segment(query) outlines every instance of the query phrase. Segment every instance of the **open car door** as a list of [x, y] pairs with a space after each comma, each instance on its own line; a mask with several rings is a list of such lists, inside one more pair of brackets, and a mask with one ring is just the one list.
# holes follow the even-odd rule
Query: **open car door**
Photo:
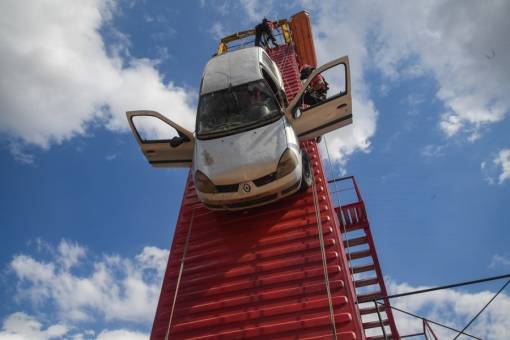
[[[347, 56], [331, 61], [324, 65], [314, 70], [305, 81], [302, 88], [293, 99], [287, 108], [286, 114], [297, 135], [300, 140], [305, 140], [317, 137], [324, 134], [352, 123], [352, 105], [350, 80], [349, 61]], [[314, 91], [322, 81], [326, 84], [327, 91]], [[322, 95], [315, 95], [319, 92]]]
[[126, 113], [131, 130], [148, 162], [155, 167], [190, 167], [192, 162], [194, 143], [194, 138], [192, 133], [173, 122], [158, 112], [141, 110], [142, 111], [131, 111]]

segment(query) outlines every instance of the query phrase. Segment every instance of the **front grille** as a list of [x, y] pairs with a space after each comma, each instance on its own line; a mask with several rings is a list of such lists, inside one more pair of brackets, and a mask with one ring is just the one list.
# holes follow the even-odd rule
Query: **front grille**
[[[260, 177], [252, 181], [258, 187], [260, 187], [269, 183], [270, 183], [276, 179], [276, 172], [273, 172], [273, 173]], [[237, 192], [239, 188], [240, 183], [235, 183], [237, 184], [223, 185], [217, 185], [215, 186], [219, 194], [220, 193], [226, 193]]]
[[215, 186], [217, 191], [220, 193], [226, 193], [233, 192], [237, 192], [239, 187], [239, 184], [233, 184], [229, 185], [217, 185]]
[[273, 173], [260, 177], [254, 180], [253, 181], [257, 187], [259, 187], [267, 184], [275, 180], [276, 178], [276, 172], [273, 172]]

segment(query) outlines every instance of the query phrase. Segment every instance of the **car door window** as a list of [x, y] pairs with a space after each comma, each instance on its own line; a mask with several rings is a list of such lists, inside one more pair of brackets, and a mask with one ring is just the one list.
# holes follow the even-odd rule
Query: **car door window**
[[320, 73], [312, 79], [306, 87], [305, 91], [301, 97], [300, 102], [300, 107], [301, 111], [305, 111], [315, 106], [343, 95], [347, 93], [347, 87], [345, 67], [347, 67], [343, 64], [338, 64]]
[[342, 57], [331, 61], [321, 66], [312, 72], [303, 74], [303, 78], [307, 77], [303, 82], [303, 87], [291, 102], [286, 110], [286, 114], [300, 140], [304, 140], [317, 137], [352, 123], [352, 101], [351, 97], [349, 63], [348, 57]]
[[157, 118], [153, 116], [134, 116], [132, 119], [133, 124], [140, 138], [140, 141], [145, 144], [150, 143], [167, 142], [171, 140], [175, 137], [179, 137], [179, 133], [176, 129]]
[[281, 107], [285, 106], [284, 105], [283, 99], [279, 90], [274, 81], [268, 73], [263, 67], [261, 70], [264, 78], [268, 84], [272, 91], [280, 106]]
[[154, 111], [141, 110], [139, 111], [131, 111], [126, 113], [129, 125], [139, 145], [142, 152], [147, 160], [152, 166], [159, 167], [190, 167], [192, 162], [192, 158], [194, 146], [194, 138], [192, 133], [159, 113]]

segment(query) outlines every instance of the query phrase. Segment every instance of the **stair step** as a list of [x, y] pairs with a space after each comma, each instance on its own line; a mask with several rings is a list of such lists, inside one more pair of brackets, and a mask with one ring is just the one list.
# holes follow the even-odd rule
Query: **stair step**
[[367, 257], [371, 257], [372, 254], [370, 249], [366, 249], [361, 251], [353, 252], [347, 254], [347, 259], [358, 259]]
[[383, 296], [381, 291], [373, 292], [373, 293], [361, 294], [357, 295], [358, 301], [360, 303], [373, 301], [375, 299], [379, 299], [383, 297]]
[[367, 236], [364, 236], [360, 237], [347, 240], [344, 241], [344, 246], [345, 248], [352, 247], [368, 243], [368, 239]]
[[[377, 320], [378, 321], [365, 322], [363, 323], [363, 327], [365, 330], [368, 329], [374, 328], [381, 327], [381, 323]], [[389, 323], [388, 319], [383, 319], [382, 322], [383, 325], [385, 326], [389, 325]]]
[[368, 264], [366, 265], [354, 266], [350, 268], [353, 273], [360, 273], [375, 270], [375, 265], [373, 264]]
[[358, 288], [372, 285], [379, 284], [379, 280], [377, 277], [373, 277], [371, 278], [355, 280], [354, 283], [355, 287]]
[[363, 229], [368, 227], [368, 223], [366, 221], [361, 223], [360, 222], [350, 223], [345, 224], [341, 222], [341, 232], [344, 233], [360, 229]]
[[[361, 308], [359, 310], [360, 314], [363, 315], [373, 314], [377, 313], [376, 307], [374, 306], [375, 307], [371, 307]], [[386, 306], [382, 305], [378, 305], [379, 312], [383, 312], [386, 310]]]

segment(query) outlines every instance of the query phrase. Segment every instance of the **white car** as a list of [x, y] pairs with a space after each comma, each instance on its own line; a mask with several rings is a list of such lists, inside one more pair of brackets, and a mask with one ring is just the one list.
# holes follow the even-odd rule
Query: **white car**
[[[191, 167], [198, 198], [211, 210], [239, 210], [262, 205], [278, 200], [310, 185], [312, 180], [308, 156], [299, 148], [299, 141], [314, 138], [352, 122], [349, 68], [347, 57], [339, 58], [315, 70], [305, 82], [302, 91], [288, 104], [279, 69], [262, 48], [251, 47], [216, 56], [207, 63], [202, 80], [194, 134], [155, 111], [130, 111], [127, 115], [131, 129], [149, 163], [156, 167]], [[344, 90], [321, 103], [304, 109], [301, 103], [304, 90], [316, 75], [339, 64], [344, 66]], [[144, 138], [144, 130], [147, 126], [137, 125], [137, 121], [144, 117], [151, 117], [175, 129], [173, 138], [153, 139]]]

